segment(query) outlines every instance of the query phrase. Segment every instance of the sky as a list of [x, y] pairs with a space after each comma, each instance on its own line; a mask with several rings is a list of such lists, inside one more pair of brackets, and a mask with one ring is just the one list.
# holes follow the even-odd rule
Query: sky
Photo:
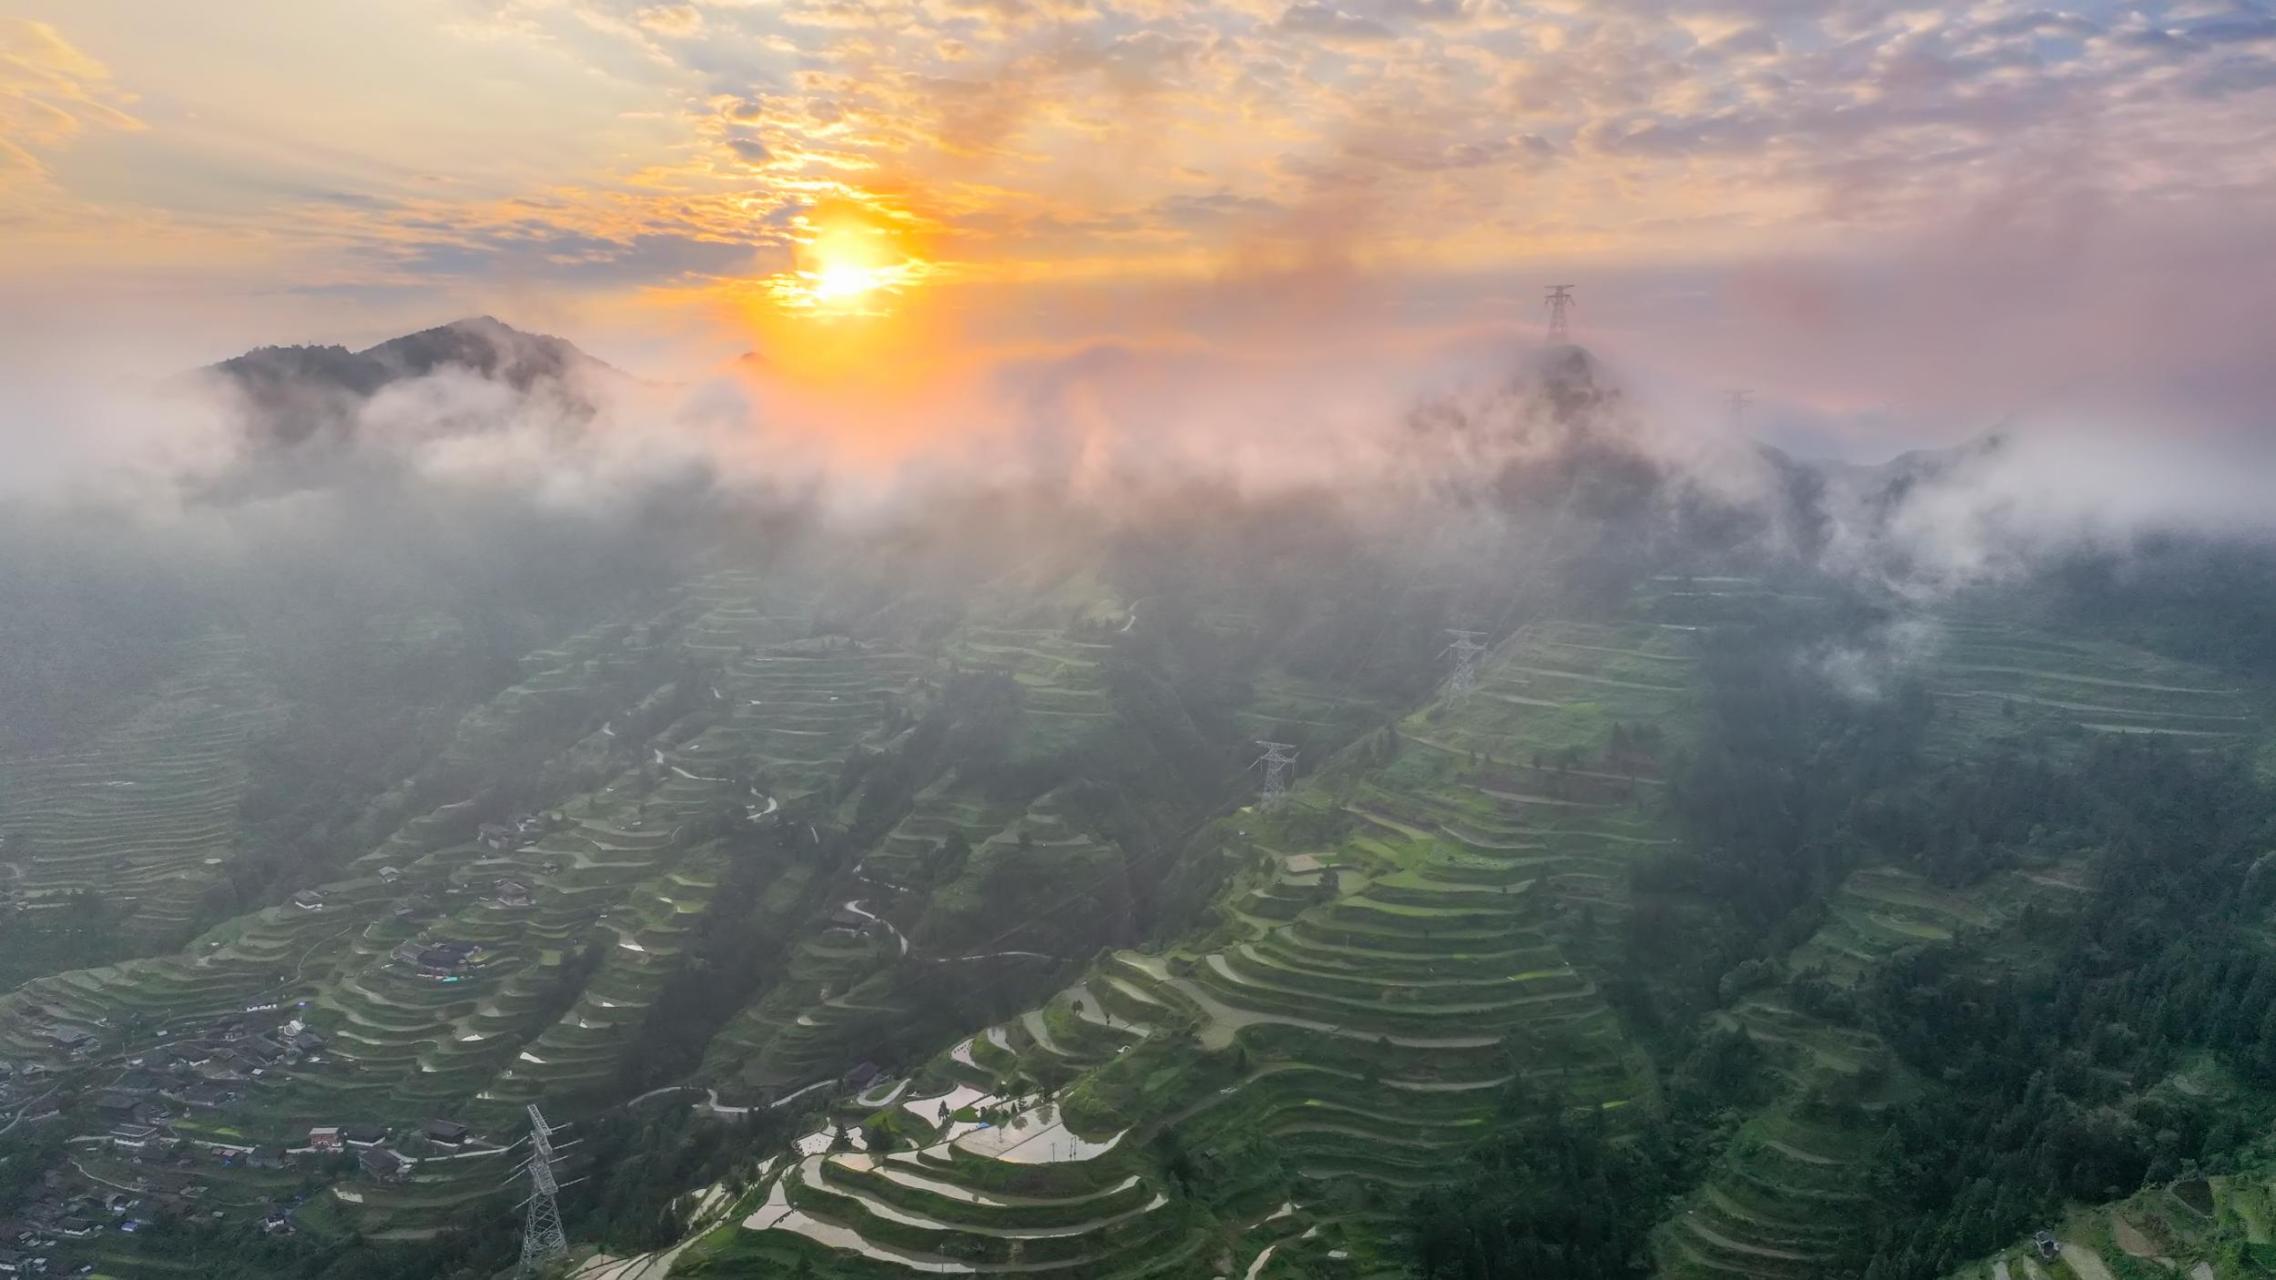
[[1754, 390], [1751, 429], [1806, 452], [1867, 459], [2020, 420], [2189, 435], [2271, 432], [2276, 350], [2276, 13], [2247, 3], [1936, 4], [1921, 0], [1242, 0], [1228, 4], [1046, 0], [396, 0], [386, 5], [0, 0], [0, 394], [74, 380], [161, 376], [268, 342], [367, 343], [471, 313], [564, 336], [641, 377], [685, 378], [736, 360], [777, 384], [784, 413], [895, 422], [887, 438], [949, 430], [1051, 388], [1053, 412], [1116, 412], [1120, 392], [1141, 386], [1230, 434], [1259, 417], [1369, 412], [1444, 373], [1539, 339], [1543, 286], [1575, 284], [1575, 333], [1671, 413], [1712, 417], [1729, 386]]

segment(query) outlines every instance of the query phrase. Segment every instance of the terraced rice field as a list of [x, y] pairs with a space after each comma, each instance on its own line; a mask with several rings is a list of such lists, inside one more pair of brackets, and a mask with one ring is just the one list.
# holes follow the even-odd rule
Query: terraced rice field
[[[754, 714], [731, 715], [722, 689], [703, 721], [660, 737], [645, 765], [606, 723], [573, 743], [571, 755], [627, 762], [605, 785], [561, 805], [544, 837], [518, 848], [490, 849], [472, 842], [474, 822], [456, 803], [415, 819], [350, 864], [345, 878], [323, 885], [318, 909], [277, 906], [230, 923], [179, 955], [54, 976], [31, 984], [0, 1003], [0, 1042], [30, 1058], [53, 1052], [41, 1039], [49, 1023], [118, 1028], [134, 1017], [159, 1028], [216, 1016], [264, 999], [303, 998], [309, 1018], [329, 1037], [336, 1070], [296, 1073], [289, 1083], [262, 1082], [252, 1106], [293, 1123], [354, 1113], [407, 1114], [480, 1095], [504, 1110], [517, 1098], [578, 1088], [605, 1078], [626, 1050], [660, 979], [676, 962], [679, 939], [707, 900], [721, 868], [676, 833], [682, 821], [711, 814], [746, 789], [720, 775], [725, 744], [704, 741], [713, 726], [742, 722], [755, 741], [775, 727]], [[618, 686], [633, 628], [615, 623], [528, 658], [529, 677], [465, 717], [447, 754], [477, 761], [498, 741], [588, 715], [598, 691]], [[725, 602], [637, 630], [722, 644], [732, 637], [745, 653], [777, 626], [729, 596]], [[440, 941], [479, 944], [485, 952], [471, 971], [455, 982], [420, 976], [392, 955], [398, 947]], [[567, 959], [589, 945], [601, 953], [593, 974], [566, 1013], [543, 1026], [528, 1022]], [[849, 741], [876, 718], [874, 706], [823, 715], [847, 723]], [[814, 682], [758, 677], [750, 694], [817, 687]], [[508, 902], [498, 886], [512, 880], [528, 888], [529, 902]], [[195, 762], [199, 753], [177, 742], [163, 749]], [[184, 694], [182, 716], [210, 711]], [[778, 718], [817, 718], [791, 707]]]
[[[1657, 629], [1558, 626], [1517, 636], [1488, 660], [1479, 692], [1459, 703], [1437, 703], [1400, 725], [1403, 754], [1365, 783], [1301, 785], [1280, 810], [1237, 817], [1246, 869], [1224, 901], [1224, 941], [1202, 950], [1116, 951], [1043, 1005], [962, 1041], [922, 1072], [914, 1094], [953, 1085], [979, 1097], [1059, 1087], [1069, 1150], [1119, 1138], [1118, 1115], [1173, 1131], [1186, 1150], [1246, 1153], [1197, 1207], [1258, 1229], [1241, 1262], [1262, 1277], [1320, 1261], [1319, 1221], [1300, 1208], [1342, 1182], [1402, 1193], [1445, 1177], [1453, 1158], [1485, 1132], [1505, 1086], [1519, 1074], [1577, 1106], [1618, 1111], [1648, 1090], [1648, 1073], [1590, 980], [1564, 953], [1561, 917], [1575, 902], [1616, 902], [1629, 858], [1664, 841], [1651, 759], [1603, 751], [1610, 728], [1679, 714], [1692, 696], [1682, 635]], [[1005, 1270], [1000, 1235], [902, 1220], [895, 1173], [921, 1175], [934, 1195], [956, 1202], [1006, 1189], [999, 1173], [967, 1161], [978, 1131], [957, 1136], [946, 1155], [812, 1156], [787, 1174], [771, 1206], [745, 1222], [775, 1257], [827, 1259], [827, 1275], [901, 1274], [938, 1268]], [[1157, 1213], [1132, 1184], [1134, 1220], [1067, 1205], [1072, 1186], [1055, 1187], [1051, 1214], [1085, 1214], [1101, 1243]], [[1055, 1272], [1088, 1276], [1153, 1274], [1136, 1260], [1069, 1257]], [[1323, 847], [1299, 848], [1287, 834], [1327, 828], [1344, 833]]]
[[890, 1151], [831, 1150], [819, 1143], [785, 1166], [743, 1222], [744, 1232], [723, 1247], [699, 1247], [679, 1275], [789, 1273], [799, 1260], [822, 1258], [830, 1276], [1015, 1273], [1102, 1280], [1199, 1275], [1204, 1239], [1190, 1210], [1178, 1204], [1116, 1135], [1088, 1141], [1071, 1133], [1051, 1103], [1016, 1108], [998, 1123], [981, 1125], [952, 1118], [934, 1125], [914, 1149]]
[[1789, 968], [1797, 972], [1820, 967], [1837, 983], [1848, 986], [1874, 964], [1908, 947], [1948, 940], [1967, 931], [1993, 928], [2026, 899], [2048, 890], [2020, 876], [2001, 877], [1997, 893], [1978, 885], [1965, 893], [1943, 889], [1906, 870], [1875, 865], [1852, 872], [1830, 899], [1830, 920], [1789, 958]]
[[[1865, 1192], [1860, 1161], [1883, 1131], [1875, 1117], [1908, 1087], [1886, 1046], [1869, 1031], [1825, 1021], [1790, 1006], [1780, 989], [1744, 996], [1714, 1017], [1726, 1029], [1743, 1030], [1767, 1055], [1788, 1086], [1784, 1096], [1741, 1128], [1701, 1187], [1658, 1232], [1656, 1244], [1662, 1274], [1673, 1276], [1747, 1276], [1785, 1280], [1827, 1274], [1856, 1227]], [[1908, 871], [1868, 866], [1851, 873], [1831, 899], [1827, 921], [1787, 959], [1790, 972], [1815, 972], [1837, 988], [1854, 987], [1874, 965], [1907, 948], [1969, 932], [2005, 929], [2029, 900], [2060, 901], [2076, 892], [2049, 882], [2045, 873], [2007, 872], [1963, 894], [1940, 889]], [[1811, 1092], [1850, 1100], [1853, 1110], [1812, 1110]]]
[[[1073, 825], [1050, 794], [1023, 810], [1009, 811], [957, 792], [944, 782], [921, 794], [911, 812], [864, 857], [853, 877], [856, 895], [806, 928], [794, 945], [786, 979], [728, 1025], [709, 1055], [714, 1073], [730, 1079], [733, 1096], [778, 1090], [836, 1074], [878, 1044], [886, 1043], [917, 1013], [916, 970], [954, 964], [981, 980], [1005, 980], [1004, 972], [981, 967], [1012, 963], [1028, 974], [1082, 952], [1057, 915], [990, 898], [980, 886], [1004, 881], [1000, 860], [1031, 869], [1018, 878], [1052, 892], [1119, 874], [1120, 854]], [[904, 930], [891, 921], [912, 885], [930, 884], [943, 868], [941, 843], [955, 835], [971, 847], [961, 872], [911, 902], [928, 908]]]
[[244, 645], [233, 637], [215, 635], [195, 644], [181, 675], [156, 691], [132, 717], [83, 744], [44, 755], [0, 761], [0, 892], [12, 891], [24, 910], [8, 927], [39, 928], [40, 917], [76, 892], [94, 892], [122, 913], [122, 930], [132, 945], [177, 941], [205, 887], [218, 881], [237, 848], [237, 807], [247, 784], [246, 747], [279, 719], [283, 706], [263, 689]]
[[2052, 728], [2078, 735], [2145, 734], [2171, 738], [2190, 745], [2221, 746], [2261, 735], [2269, 710], [2237, 685], [2205, 669], [2112, 643], [2071, 639], [2002, 622], [1992, 611], [1962, 605], [1940, 618], [1923, 634], [1931, 652], [1926, 675], [1940, 706], [1935, 737], [1944, 750], [1957, 753], [2037, 729]]
[[1112, 714], [1099, 665], [1112, 646], [1108, 641], [1075, 639], [1055, 629], [972, 626], [958, 630], [946, 650], [951, 660], [965, 668], [1003, 671], [1021, 686], [1024, 727], [1018, 750], [1023, 754], [1041, 756], [1065, 749], [1110, 726]]
[[[723, 1106], [823, 1107], [823, 1124], [713, 1231], [669, 1262], [673, 1274], [783, 1274], [803, 1260], [824, 1276], [1035, 1272], [1078, 1279], [1307, 1274], [1383, 1230], [1335, 1207], [1434, 1185], [1489, 1127], [1510, 1082], [1610, 1116], [1650, 1100], [1651, 1071], [1592, 982], [1595, 950], [1627, 910], [1631, 867], [1672, 844], [1662, 765], [1689, 746], [1698, 712], [1695, 630], [1769, 598], [1751, 582], [1696, 579], [1662, 582], [1638, 622], [1533, 624], [1493, 647], [1467, 697], [1442, 696], [1336, 759], [1323, 749], [1283, 805], [1217, 824], [1230, 876], [1207, 931], [1184, 946], [1099, 951], [1099, 925], [1052, 909], [1056, 893], [1112, 910], [1124, 854], [1096, 835], [1067, 791], [1007, 806], [939, 777], [854, 866], [784, 857], [765, 874], [761, 914], [797, 926], [778, 982], [715, 1037], [702, 1071]], [[1058, 753], [1112, 727], [1095, 627], [962, 626], [908, 649], [823, 635], [748, 575], [720, 574], [654, 620], [615, 623], [531, 657], [529, 677], [465, 719], [448, 755], [473, 771], [504, 741], [559, 740], [578, 789], [548, 799], [539, 836], [484, 845], [457, 801], [408, 822], [324, 886], [321, 908], [271, 907], [214, 932], [183, 955], [52, 976], [0, 1001], [0, 1056], [45, 1054], [43, 1026], [181, 1025], [267, 999], [303, 1000], [337, 1067], [261, 1083], [243, 1115], [273, 1127], [454, 1112], [502, 1128], [526, 1101], [604, 1089], [635, 1053], [643, 1020], [728, 870], [729, 847], [691, 835], [732, 811], [798, 839], [777, 814], [831, 795], [849, 754], [886, 743], [921, 717], [953, 670], [998, 669], [1025, 691], [1020, 754]], [[1715, 1015], [1765, 1048], [1787, 1084], [1654, 1237], [1666, 1275], [1822, 1276], [1847, 1242], [1876, 1113], [1907, 1087], [1872, 1034], [1806, 1015], [1773, 985]], [[2050, 720], [2074, 736], [2137, 730], [2223, 740], [2258, 713], [2200, 674], [2123, 651], [2028, 635], [1961, 615], [1929, 666], [1952, 751]], [[2076, 896], [2064, 867], [2026, 868], [1957, 894], [1892, 868], [1865, 867], [1844, 880], [1821, 928], [1787, 962], [1845, 988], [1904, 947], [2003, 928], [2024, 904]], [[1033, 1007], [959, 1040], [910, 1075], [832, 1104], [832, 1082], [925, 1013], [915, 978], [950, 964], [974, 969]], [[339, 1207], [371, 1232], [419, 1232], [481, 1192], [461, 1169], [438, 1164]], [[1335, 738], [1351, 705], [1270, 672], [1241, 713], [1259, 734]], [[423, 975], [399, 953], [449, 941], [482, 947], [466, 973]], [[1157, 1140], [1195, 1155], [1194, 1196], [1174, 1196], [1155, 1173]], [[56, 848], [67, 806], [28, 848]], [[227, 782], [226, 734], [203, 747]], [[58, 763], [52, 795], [86, 781]], [[702, 670], [700, 689], [653, 674]]]
[[[1654, 1236], [1660, 1274], [1675, 1277], [1760, 1277], [1766, 1280], [1793, 1280], [1830, 1274], [1853, 1238], [1867, 1197], [1861, 1160], [1885, 1127], [1875, 1118], [1908, 1088], [1886, 1045], [1872, 1032], [1819, 1018], [1791, 1006], [1780, 987], [1743, 996], [1714, 1017], [1723, 1029], [1743, 1032], [1765, 1052], [1787, 1087], [1781, 1097], [1741, 1127], [1697, 1191], [1685, 1199]], [[1873, 964], [1911, 945], [1951, 936], [1963, 930], [1998, 928], [2005, 919], [1998, 906], [2044, 891], [2015, 876], [2013, 897], [1956, 896], [1896, 868], [1868, 867], [1853, 872], [1833, 897], [1826, 923], [1788, 958], [1792, 972], [1815, 971], [1837, 989], [1854, 986]], [[1818, 1105], [1813, 1098], [1846, 1099], [1846, 1107]]]
[[[1791, 1098], [1752, 1119], [1732, 1141], [1706, 1181], [1658, 1231], [1655, 1244], [1662, 1276], [1813, 1277], [1836, 1273], [1839, 1252], [1851, 1244], [1866, 1198], [1859, 1156], [1880, 1131], [1869, 1124], [1810, 1114]], [[1839, 1073], [1841, 1068], [1825, 1059], [1799, 1070], [1820, 1081]], [[1808, 1031], [1787, 1024], [1788, 1046], [1809, 1054]], [[1886, 1104], [1887, 1094], [1864, 1089], [1868, 1114]], [[1873, 1047], [1854, 1038], [1839, 1047], [1850, 1052]]]

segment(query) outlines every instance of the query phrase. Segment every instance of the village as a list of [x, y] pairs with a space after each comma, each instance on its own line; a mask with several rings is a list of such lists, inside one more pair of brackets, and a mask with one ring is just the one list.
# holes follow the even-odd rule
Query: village
[[[400, 1183], [425, 1159], [500, 1152], [465, 1123], [439, 1116], [408, 1126], [348, 1121], [310, 1126], [299, 1143], [250, 1141], [220, 1117], [262, 1082], [300, 1073], [353, 1074], [355, 1065], [327, 1056], [327, 1040], [289, 1008], [266, 1004], [189, 1025], [143, 1031], [49, 1021], [29, 1029], [62, 1056], [60, 1066], [37, 1059], [0, 1064], [0, 1133], [18, 1129], [54, 1132], [65, 1154], [0, 1224], [0, 1276], [57, 1274], [93, 1270], [93, 1263], [66, 1264], [107, 1235], [132, 1236], [160, 1215], [233, 1224], [271, 1235], [290, 1235], [310, 1179]], [[394, 958], [408, 971], [435, 981], [464, 979], [480, 964], [480, 946], [441, 941]]]

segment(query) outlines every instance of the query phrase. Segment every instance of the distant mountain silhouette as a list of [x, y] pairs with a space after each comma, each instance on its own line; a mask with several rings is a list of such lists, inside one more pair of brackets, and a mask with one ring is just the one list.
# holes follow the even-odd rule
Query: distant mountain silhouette
[[477, 316], [398, 337], [357, 352], [338, 345], [266, 346], [218, 363], [202, 371], [223, 380], [243, 396], [249, 437], [257, 444], [293, 446], [321, 438], [345, 443], [361, 404], [391, 384], [456, 368], [501, 382], [525, 393], [543, 387], [556, 388], [573, 409], [591, 410], [583, 392], [597, 381], [621, 378], [623, 374], [562, 338], [524, 332], [489, 316]]

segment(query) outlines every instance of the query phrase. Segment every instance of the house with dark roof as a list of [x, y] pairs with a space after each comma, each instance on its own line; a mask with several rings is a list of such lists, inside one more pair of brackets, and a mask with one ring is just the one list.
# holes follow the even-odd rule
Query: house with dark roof
[[470, 1136], [468, 1125], [447, 1119], [436, 1118], [427, 1120], [422, 1127], [422, 1132], [429, 1140], [438, 1144], [455, 1147], [464, 1143]]
[[47, 1037], [56, 1047], [74, 1053], [84, 1053], [94, 1044], [94, 1034], [85, 1028], [70, 1026], [56, 1026], [48, 1030]]
[[192, 1108], [210, 1109], [228, 1105], [238, 1100], [240, 1094], [235, 1090], [216, 1083], [200, 1083], [183, 1090], [179, 1100]]
[[402, 1157], [388, 1148], [374, 1146], [359, 1152], [358, 1162], [363, 1171], [373, 1177], [383, 1181], [395, 1181], [404, 1176], [407, 1170], [406, 1163]]
[[108, 1135], [113, 1146], [122, 1148], [139, 1150], [158, 1137], [158, 1130], [152, 1125], [133, 1122], [116, 1125]]
[[387, 1138], [389, 1131], [386, 1127], [368, 1123], [361, 1123], [341, 1126], [340, 1133], [344, 1142], [351, 1147], [364, 1148], [375, 1146]]
[[246, 1073], [254, 1064], [245, 1061], [233, 1051], [217, 1051], [209, 1060], [197, 1067], [194, 1074], [204, 1082], [243, 1083], [247, 1078]]

